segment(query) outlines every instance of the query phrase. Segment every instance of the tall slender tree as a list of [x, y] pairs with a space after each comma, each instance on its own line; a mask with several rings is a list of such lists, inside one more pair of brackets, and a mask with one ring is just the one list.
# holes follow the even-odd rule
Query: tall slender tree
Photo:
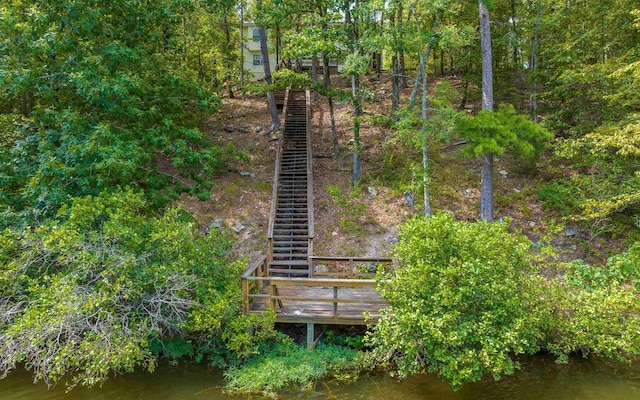
[[[265, 79], [266, 84], [271, 85], [273, 84], [269, 55], [267, 44], [267, 34], [264, 22], [257, 18], [255, 19], [258, 26], [259, 39], [260, 43]], [[268, 131], [269, 133], [277, 130], [281, 128], [274, 92], [270, 90], [267, 93], [269, 108], [272, 124]], [[262, 4], [262, 0], [256, 0], [256, 7], [257, 15], [261, 14], [263, 8]]]
[[[490, 22], [489, 10], [483, 0], [479, 0], [479, 6], [480, 34], [482, 61], [482, 109], [485, 110], [493, 111], [493, 79]], [[481, 188], [480, 213], [480, 219], [491, 222], [493, 219], [493, 154], [489, 152], [482, 155]]]

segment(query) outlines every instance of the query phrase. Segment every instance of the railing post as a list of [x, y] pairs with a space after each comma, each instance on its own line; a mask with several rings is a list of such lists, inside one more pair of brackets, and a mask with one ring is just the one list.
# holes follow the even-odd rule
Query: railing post
[[246, 314], [245, 315], [249, 313], [249, 283], [247, 278], [243, 277], [241, 281], [242, 287], [242, 304], [243, 314]]
[[276, 300], [275, 297], [277, 292], [276, 291], [276, 286], [271, 282], [269, 282], [269, 302], [271, 309], [275, 312], [277, 312], [276, 304]]
[[334, 286], [333, 289], [333, 296], [334, 300], [333, 305], [333, 318], [337, 318], [338, 304], [338, 300], [337, 302], [338, 296], [338, 286]]
[[307, 348], [309, 349], [313, 349], [314, 347], [315, 341], [314, 324], [312, 323], [307, 323]]

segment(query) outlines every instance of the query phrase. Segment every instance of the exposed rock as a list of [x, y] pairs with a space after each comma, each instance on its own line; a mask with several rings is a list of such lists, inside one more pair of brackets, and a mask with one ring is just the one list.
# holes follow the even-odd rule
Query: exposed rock
[[518, 189], [516, 188], [512, 189], [515, 191], [513, 192], [520, 193], [522, 192]]
[[472, 190], [470, 189], [466, 189], [462, 190], [462, 193], [464, 197], [469, 198], [472, 196]]
[[223, 227], [224, 222], [222, 218], [217, 218], [211, 223], [210, 228], [210, 229], [213, 228], [219, 229]]
[[212, 230], [219, 229], [221, 229], [224, 223], [223, 219], [219, 218], [217, 218], [204, 230], [205, 234], [210, 234]]
[[389, 239], [389, 244], [394, 245], [398, 243], [399, 243], [399, 238], [397, 237], [391, 237], [393, 238]]
[[242, 127], [237, 130], [241, 133], [248, 133], [248, 131], [249, 131], [247, 127]]
[[509, 173], [505, 170], [499, 170], [499, 174], [501, 175], [505, 178], [507, 178], [508, 174]]
[[330, 234], [333, 236], [337, 236], [339, 234], [335, 231], [334, 231]]
[[529, 221], [528, 224], [530, 227], [535, 227], [536, 225], [537, 224], [533, 221]]
[[226, 126], [224, 129], [225, 131], [229, 133], [233, 133], [235, 130], [236, 129], [232, 126]]
[[574, 228], [569, 227], [565, 229], [564, 234], [564, 235], [568, 237], [572, 237], [576, 235], [576, 232]]
[[367, 188], [367, 193], [373, 197], [374, 197], [378, 195], [378, 192], [376, 188], [372, 186], [371, 186]]
[[243, 231], [247, 228], [245, 225], [240, 222], [238, 222], [232, 226], [232, 230], [237, 234], [241, 233]]
[[240, 171], [239, 174], [244, 177], [256, 178], [256, 174], [254, 173], [249, 172], [245, 171]]
[[409, 191], [405, 191], [404, 194], [404, 196], [408, 206], [413, 208], [414, 206], [415, 208], [415, 202], [413, 198], [413, 197]]
[[262, 132], [264, 128], [261, 126], [256, 126], [255, 128], [255, 132], [258, 133]]

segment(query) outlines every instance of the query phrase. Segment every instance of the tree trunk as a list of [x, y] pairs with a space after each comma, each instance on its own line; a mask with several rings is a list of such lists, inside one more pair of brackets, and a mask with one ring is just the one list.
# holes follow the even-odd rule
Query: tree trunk
[[245, 96], [244, 95], [244, 3], [242, 0], [240, 3], [240, 85], [241, 97]]
[[397, 120], [396, 112], [399, 106], [400, 88], [400, 80], [398, 74], [399, 74], [398, 65], [398, 58], [395, 52], [392, 58], [392, 108], [391, 110], [393, 119]]
[[[398, 48], [398, 72], [400, 76], [399, 89], [404, 89], [408, 87], [408, 83], [405, 69], [405, 65], [404, 42], [401, 35], [401, 45], [399, 50]], [[403, 14], [402, 1], [397, 0], [397, 26], [400, 33], [402, 29], [403, 19]]]
[[[329, 108], [331, 127], [333, 147], [333, 156], [336, 157], [339, 153], [339, 145], [336, 126], [335, 119], [333, 99], [331, 95], [328, 92], [327, 96]], [[327, 93], [331, 83], [330, 78], [329, 59], [325, 53], [322, 57], [323, 61], [323, 84]]]
[[538, 1], [538, 5], [536, 18], [536, 22], [533, 41], [532, 46], [531, 63], [530, 67], [533, 72], [533, 83], [534, 85], [531, 97], [530, 104], [531, 117], [534, 122], [538, 123], [537, 106], [537, 57], [538, 35], [540, 21], [541, 7], [540, 1]]
[[431, 216], [431, 212], [429, 188], [429, 172], [428, 151], [427, 130], [427, 76], [426, 71], [423, 71], [422, 76], [422, 125], [423, 123], [422, 132], [422, 142], [423, 146], [422, 150], [423, 162], [423, 181], [424, 203], [424, 212], [426, 217]]
[[[485, 110], [493, 111], [493, 86], [492, 57], [489, 12], [483, 0], [479, 0], [480, 35], [481, 41], [482, 67], [482, 109]], [[493, 222], [493, 153], [482, 154], [481, 191], [480, 218], [483, 220]]]
[[[318, 59], [317, 55], [314, 54], [312, 57], [312, 81], [314, 85], [317, 83], [318, 79]], [[318, 100], [318, 95], [316, 91], [314, 90], [313, 102]]]
[[460, 112], [461, 111], [465, 109], [468, 98], [469, 86], [469, 82], [468, 80], [464, 80], [463, 87], [463, 94], [459, 108]]
[[[399, 44], [399, 40], [396, 33], [393, 38], [393, 49], [394, 49], [392, 57], [392, 96], [391, 94], [392, 102], [391, 115], [393, 119], [397, 121], [398, 119], [396, 112], [399, 106], [400, 90], [399, 63], [398, 56]], [[392, 13], [390, 16], [390, 28], [395, 29], [398, 25], [396, 21], [396, 16]], [[398, 0], [397, 2], [397, 6], [400, 7]]]
[[432, 42], [430, 40], [423, 55], [421, 55], [419, 68], [416, 77], [415, 84], [412, 90], [411, 96], [409, 102], [407, 106], [409, 111], [413, 108], [414, 105], [417, 98], [418, 90], [420, 86], [422, 79], [422, 75], [427, 72], [425, 71], [426, 65], [426, 59], [427, 61], [431, 50], [431, 46]]
[[[361, 148], [359, 132], [360, 128], [360, 118], [362, 105], [360, 99], [359, 86], [360, 88], [359, 75], [352, 75], [353, 112], [353, 166], [352, 185], [355, 186], [359, 184], [361, 176], [361, 169], [360, 152]], [[351, 39], [350, 48], [351, 52], [360, 51], [360, 49], [356, 49], [354, 44], [358, 37], [356, 22], [352, 20], [350, 9], [350, 0], [345, 0], [344, 4], [345, 18], [345, 25], [351, 27], [350, 38]], [[355, 2], [355, 7], [358, 7], [359, 3], [357, 0]]]
[[[427, 44], [427, 46], [423, 55], [421, 55], [420, 64], [416, 78], [414, 87], [413, 87], [410, 99], [407, 107], [409, 111], [413, 108], [417, 97], [418, 91], [419, 86], [422, 79], [422, 73], [426, 73], [426, 63], [429, 57], [433, 43], [434, 38], [431, 38]], [[434, 31], [439, 25], [440, 20], [441, 16], [441, 13], [439, 13], [436, 18], [434, 25]]]
[[225, 79], [227, 87], [229, 98], [234, 98], [234, 95], [232, 87], [232, 63], [229, 50], [231, 45], [231, 38], [228, 21], [228, 16], [225, 12], [224, 20], [225, 36], [226, 42], [225, 46], [225, 50], [227, 58], [227, 62], [226, 67], [227, 71]]
[[[267, 37], [265, 28], [263, 26], [259, 26], [258, 28], [261, 50], [263, 61], [263, 66], [265, 77], [265, 82], [269, 85], [273, 84], [271, 73], [270, 63], [267, 45]], [[271, 133], [279, 129], [280, 129], [280, 124], [274, 93], [270, 90], [267, 94], [270, 113], [272, 124], [267, 133]]]

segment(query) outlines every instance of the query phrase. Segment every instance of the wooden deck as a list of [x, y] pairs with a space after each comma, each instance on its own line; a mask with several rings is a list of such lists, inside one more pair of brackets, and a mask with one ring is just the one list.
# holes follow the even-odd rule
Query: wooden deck
[[[385, 307], [387, 303], [376, 290], [376, 281], [372, 278], [377, 268], [394, 268], [396, 260], [391, 258], [341, 257], [324, 257], [314, 256], [309, 258], [312, 278], [282, 277], [269, 276], [267, 257], [263, 257], [245, 271], [242, 277], [243, 309], [245, 313], [259, 313], [269, 308], [276, 310], [276, 322], [293, 323], [351, 325], [360, 325], [375, 323], [380, 314], [380, 309]], [[366, 319], [365, 313], [371, 317]]]

